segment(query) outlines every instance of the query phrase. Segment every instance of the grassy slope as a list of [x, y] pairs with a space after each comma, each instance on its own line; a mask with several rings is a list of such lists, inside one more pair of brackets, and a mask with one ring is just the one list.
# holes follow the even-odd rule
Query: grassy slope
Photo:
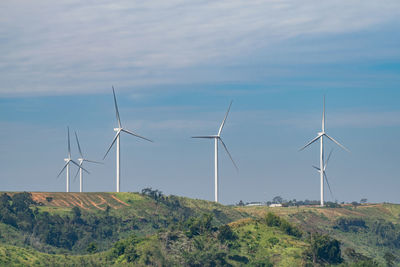
[[[285, 208], [251, 207], [228, 207], [208, 201], [177, 197], [181, 206], [177, 209], [136, 193], [38, 193], [32, 193], [35, 201], [43, 203], [38, 210], [63, 215], [68, 214], [74, 206], [78, 206], [85, 212], [104, 212], [107, 206], [111, 207], [110, 213], [123, 219], [125, 224], [133, 223], [139, 227], [134, 233], [148, 237], [142, 243], [141, 250], [153, 246], [159, 248], [158, 253], [173, 255], [179, 258], [179, 254], [164, 248], [158, 239], [154, 239], [158, 230], [149, 223], [155, 220], [160, 222], [172, 217], [197, 216], [204, 213], [212, 213], [215, 219], [213, 223], [217, 226], [222, 224], [231, 223], [234, 230], [240, 237], [240, 250], [234, 251], [239, 255], [251, 255], [255, 259], [262, 255], [268, 254], [271, 261], [281, 266], [296, 265], [301, 261], [301, 255], [307, 245], [300, 241], [284, 235], [275, 229], [263, 228], [251, 221], [236, 223], [232, 222], [248, 217], [260, 218], [270, 211], [286, 218], [306, 231], [313, 231], [317, 230], [329, 234], [342, 242], [344, 248], [350, 247], [359, 252], [383, 262], [384, 249], [373, 245], [372, 235], [367, 231], [362, 233], [344, 232], [333, 228], [338, 217], [363, 218], [368, 223], [380, 219], [384, 219], [395, 224], [400, 224], [400, 205], [386, 204], [363, 205], [356, 208], [350, 206], [342, 208], [333, 209], [314, 207]], [[50, 258], [63, 263], [63, 257], [71, 258], [68, 263], [72, 264], [79, 261], [104, 263], [100, 252], [96, 257], [88, 256], [64, 256], [43, 254], [31, 249], [23, 248], [26, 237], [18, 231], [4, 224], [0, 224], [0, 252], [0, 263], [8, 258], [24, 265], [24, 257], [30, 259], [47, 259], [43, 262], [48, 262]], [[259, 250], [253, 251], [247, 246], [254, 241]], [[274, 245], [269, 241], [273, 237], [277, 237], [280, 242]], [[4, 251], [15, 251], [15, 255], [7, 256]], [[120, 238], [127, 237], [131, 232], [121, 233]], [[396, 256], [400, 257], [400, 251], [392, 251]], [[24, 256], [12, 258], [20, 254]]]
[[[142, 236], [156, 233], [160, 227], [162, 228], [174, 218], [177, 220], [185, 220], [191, 216], [199, 216], [205, 213], [210, 213], [214, 215], [214, 222], [215, 226], [228, 223], [248, 216], [248, 215], [229, 207], [212, 202], [201, 200], [197, 200], [181, 197], [169, 197], [169, 201], [155, 201], [155, 200], [137, 193], [80, 193], [52, 193], [32, 192], [32, 199], [41, 204], [37, 206], [40, 212], [46, 212], [63, 216], [72, 216], [71, 211], [73, 207], [78, 206], [83, 212], [90, 213], [104, 213], [108, 205], [111, 208], [109, 214], [122, 219], [123, 224], [123, 228], [116, 225], [118, 235], [116, 240], [127, 237], [133, 233]], [[12, 245], [29, 247], [26, 244], [30, 236], [23, 233], [5, 224], [0, 223], [0, 244]], [[52, 251], [52, 253], [71, 253], [62, 249], [48, 246], [39, 242], [35, 242], [35, 248], [44, 251]], [[108, 249], [112, 245], [109, 241], [103, 244], [96, 241], [101, 249]], [[178, 205], [173, 205], [170, 203], [178, 203]], [[73, 253], [85, 253], [85, 251], [79, 252]], [[13, 193], [6, 193], [12, 196]]]
[[317, 231], [328, 234], [342, 242], [342, 252], [347, 248], [352, 248], [362, 254], [375, 259], [382, 264], [384, 263], [383, 256], [386, 251], [389, 251], [400, 259], [400, 250], [392, 250], [376, 245], [376, 236], [368, 230], [355, 233], [353, 232], [345, 232], [334, 228], [336, 220], [341, 217], [348, 218], [361, 218], [365, 220], [368, 225], [378, 220], [382, 219], [396, 224], [400, 224], [400, 205], [392, 204], [370, 204], [359, 206], [355, 208], [349, 205], [342, 208], [297, 207], [284, 208], [254, 207], [244, 207], [236, 208], [242, 212], [245, 212], [257, 217], [263, 217], [268, 212], [273, 212], [286, 218], [297, 225], [305, 231]]
[[0, 266], [81, 266], [85, 265], [92, 266], [105, 266], [100, 263], [105, 263], [104, 256], [100, 253], [93, 255], [77, 256], [61, 255], [57, 255], [42, 253], [30, 248], [25, 248], [8, 245], [0, 245]]
[[[111, 250], [91, 255], [80, 256], [62, 255], [52, 255], [38, 252], [32, 249], [23, 248], [6, 245], [0, 246], [0, 265], [27, 266], [141, 266], [148, 264], [159, 266], [179, 266], [187, 264], [189, 262], [193, 264], [197, 262], [201, 265], [202, 261], [206, 258], [213, 255], [214, 250], [219, 250], [227, 254], [227, 262], [234, 266], [243, 266], [243, 262], [232, 259], [232, 256], [237, 256], [244, 257], [249, 265], [259, 266], [263, 263], [270, 262], [277, 266], [303, 266], [302, 254], [309, 245], [300, 240], [282, 233], [278, 228], [270, 227], [251, 219], [243, 219], [229, 225], [238, 236], [237, 241], [232, 248], [228, 248], [226, 244], [222, 243], [216, 238], [215, 234], [202, 235], [192, 238], [188, 238], [182, 233], [176, 233], [179, 237], [176, 241], [168, 242], [167, 233], [163, 232], [143, 238], [135, 247], [138, 257], [134, 263], [128, 263], [124, 254], [117, 258], [112, 259], [108, 256], [113, 252]], [[198, 247], [200, 242], [205, 247]]]

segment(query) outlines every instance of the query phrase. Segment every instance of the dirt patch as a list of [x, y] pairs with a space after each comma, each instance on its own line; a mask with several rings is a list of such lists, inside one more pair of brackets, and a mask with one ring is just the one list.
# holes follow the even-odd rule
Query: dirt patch
[[111, 197], [120, 203], [126, 205], [126, 206], [130, 206], [130, 205], [119, 199], [113, 195], [111, 195]]
[[123, 201], [119, 199], [114, 195], [107, 193], [63, 193], [59, 192], [55, 193], [49, 192], [32, 192], [32, 199], [37, 202], [43, 203], [43, 205], [47, 206], [58, 207], [71, 208], [75, 206], [86, 210], [95, 209], [105, 210], [107, 205], [108, 206], [113, 209], [119, 209], [130, 205]]

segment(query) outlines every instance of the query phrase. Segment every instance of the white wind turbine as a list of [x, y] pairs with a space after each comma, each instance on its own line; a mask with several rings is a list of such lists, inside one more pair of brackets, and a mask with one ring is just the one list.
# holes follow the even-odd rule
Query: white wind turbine
[[[327, 166], [332, 154], [333, 150], [334, 149], [332, 149], [329, 154], [327, 159], [324, 165], [323, 171], [323, 175], [328, 186], [332, 199], [333, 201], [334, 199], [334, 197], [330, 186], [326, 172], [326, 170]], [[318, 167], [313, 165], [312, 167], [318, 171], [320, 174], [321, 170], [319, 167]]]
[[231, 160], [237, 171], [239, 169], [238, 168], [233, 159], [226, 146], [221, 137], [221, 133], [225, 123], [231, 107], [232, 103], [232, 101], [231, 100], [229, 107], [223, 120], [219, 128], [218, 133], [217, 135], [203, 136], [195, 136], [191, 138], [197, 138], [214, 139], [215, 149], [215, 161], [214, 163], [215, 167], [214, 172], [215, 170], [215, 202], [218, 202], [219, 187], [218, 186], [218, 141], [220, 141]]
[[[320, 139], [320, 168], [318, 169], [323, 170], [324, 168], [324, 147], [323, 138], [326, 137], [348, 152], [350, 152], [347, 148], [342, 145], [337, 141], [333, 138], [326, 134], [325, 129], [325, 97], [324, 95], [323, 101], [323, 105], [322, 126], [322, 131], [318, 133], [317, 137], [316, 137], [299, 150], [300, 151], [301, 151], [313, 143]], [[320, 172], [320, 205], [324, 207], [324, 172]]]
[[80, 156], [80, 158], [78, 158], [79, 163], [79, 167], [78, 171], [75, 176], [75, 180], [79, 172], [80, 180], [80, 192], [83, 192], [83, 162], [87, 162], [99, 164], [103, 164], [100, 162], [94, 161], [84, 158], [80, 145], [76, 131], [75, 130], [75, 135], [78, 148]]
[[112, 87], [114, 99], [115, 108], [116, 112], [116, 116], [118, 124], [118, 128], [113, 128], [116, 133], [116, 134], [103, 159], [104, 160], [115, 142], [117, 142], [116, 149], [116, 184], [117, 182], [116, 188], [116, 192], [120, 192], [120, 133], [123, 132], [140, 138], [146, 140], [150, 142], [154, 142], [152, 140], [148, 139], [137, 134], [131, 131], [127, 130], [123, 128], [121, 123], [117, 104], [114, 87]]
[[[69, 178], [70, 168], [70, 164], [71, 162], [77, 166], [79, 168], [80, 168], [79, 164], [74, 161], [71, 157], [70, 139], [69, 128], [68, 126], [67, 129], [68, 135], [67, 133], [68, 139], [68, 158], [63, 159], [66, 163], [60, 172], [57, 177], [59, 177], [64, 170], [65, 168], [66, 170], [66, 192], [69, 192], [69, 184], [70, 180]], [[86, 169], [82, 168], [85, 172], [89, 173]]]

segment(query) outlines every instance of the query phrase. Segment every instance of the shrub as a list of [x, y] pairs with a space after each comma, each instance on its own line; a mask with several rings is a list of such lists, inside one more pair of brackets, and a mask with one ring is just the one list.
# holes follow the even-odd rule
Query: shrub
[[228, 241], [232, 241], [237, 239], [237, 235], [233, 232], [230, 226], [226, 225], [223, 225], [219, 227], [219, 232], [217, 238], [222, 242]]
[[336, 226], [335, 224], [334, 228], [339, 229], [345, 232], [349, 232], [349, 231], [353, 232], [357, 232], [361, 229], [363, 229], [367, 228], [366, 221], [360, 218], [340, 218], [336, 221]]
[[340, 242], [338, 240], [334, 239], [327, 235], [322, 235], [317, 233], [311, 234], [311, 250], [313, 257], [314, 261], [325, 262], [331, 264], [337, 264], [342, 262], [343, 260], [341, 256]]
[[97, 252], [98, 250], [96, 243], [92, 242], [87, 246], [86, 250], [88, 253], [93, 254]]
[[192, 217], [187, 220], [185, 224], [189, 231], [185, 234], [190, 238], [194, 236], [199, 235], [206, 232], [211, 230], [212, 226], [211, 224], [213, 217], [211, 214], [203, 214], [201, 217], [197, 218]]
[[289, 235], [294, 236], [300, 238], [302, 235], [301, 231], [296, 227], [294, 226], [284, 219], [270, 212], [266, 215], [265, 220], [266, 224], [271, 227], [278, 227], [284, 232]]

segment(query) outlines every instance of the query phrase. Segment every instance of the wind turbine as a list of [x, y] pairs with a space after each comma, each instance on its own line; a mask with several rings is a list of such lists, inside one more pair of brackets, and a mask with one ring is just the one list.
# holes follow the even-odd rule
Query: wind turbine
[[100, 162], [94, 161], [84, 158], [80, 145], [76, 131], [75, 130], [75, 135], [78, 148], [80, 156], [80, 158], [78, 158], [79, 163], [79, 167], [78, 171], [75, 176], [75, 180], [79, 172], [80, 178], [80, 192], [83, 192], [83, 166], [82, 168], [83, 162], [87, 162], [99, 164], [103, 164]]
[[225, 116], [219, 128], [217, 135], [201, 136], [193, 136], [192, 138], [214, 139], [215, 149], [214, 148], [215, 154], [215, 161], [214, 163], [215, 167], [214, 171], [215, 177], [215, 202], [218, 202], [218, 196], [219, 192], [218, 185], [218, 141], [220, 141], [231, 160], [237, 171], [239, 169], [238, 168], [233, 159], [226, 146], [221, 137], [221, 133], [225, 123], [231, 107], [232, 103], [232, 101], [231, 101]]
[[[326, 137], [335, 143], [343, 149], [349, 152], [350, 152], [347, 148], [342, 145], [337, 141], [333, 138], [326, 134], [325, 129], [325, 97], [324, 95], [323, 101], [323, 105], [322, 124], [322, 128], [321, 132], [318, 133], [317, 137], [316, 137], [299, 150], [300, 151], [304, 150], [307, 147], [318, 140], [320, 140], [320, 170], [324, 169], [324, 147], [323, 138]], [[324, 172], [322, 171], [323, 172], [320, 171], [320, 198], [321, 196], [320, 205], [324, 207], [324, 181], [323, 183], [324, 176]]]
[[[332, 199], [334, 199], [334, 197], [330, 186], [326, 172], [326, 169], [330, 158], [333, 151], [333, 149], [332, 149], [329, 154], [327, 159], [324, 165], [323, 171], [323, 175], [328, 186]], [[312, 167], [318, 171], [320, 174], [321, 170], [320, 168], [313, 165]]]
[[123, 128], [121, 123], [117, 104], [114, 87], [112, 87], [114, 99], [115, 108], [116, 112], [116, 116], [118, 124], [118, 128], [113, 128], [116, 133], [116, 134], [103, 159], [104, 160], [115, 142], [117, 142], [116, 149], [116, 192], [120, 192], [120, 136], [121, 132], [123, 132], [151, 142], [153, 142], [152, 140], [148, 139], [137, 134], [131, 131], [127, 130]]
[[[70, 164], [71, 162], [77, 166], [79, 168], [80, 168], [79, 164], [74, 161], [71, 157], [70, 139], [69, 128], [70, 127], [67, 127], [68, 145], [68, 158], [63, 159], [66, 163], [60, 172], [57, 177], [59, 177], [64, 170], [65, 168], [66, 170], [66, 192], [69, 192], [69, 183], [70, 179], [69, 178]], [[86, 169], [82, 168], [85, 172], [89, 173]]]

